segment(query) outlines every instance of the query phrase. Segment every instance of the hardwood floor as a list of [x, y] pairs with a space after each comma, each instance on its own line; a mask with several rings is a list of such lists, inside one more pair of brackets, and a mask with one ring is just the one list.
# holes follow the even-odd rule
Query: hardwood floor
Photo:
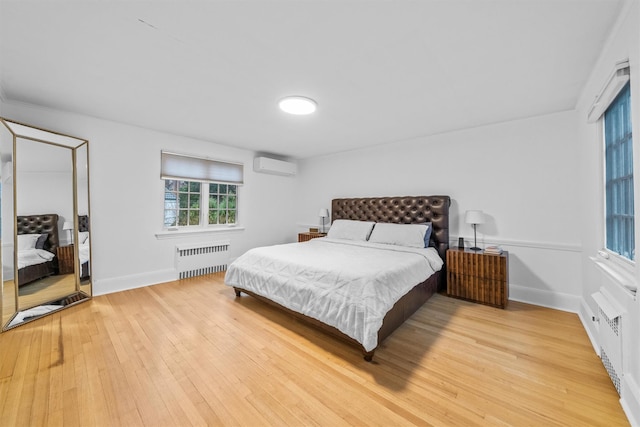
[[143, 426], [188, 425], [334, 425], [433, 425], [440, 426], [513, 425], [628, 426], [615, 390], [576, 315], [511, 301], [507, 311], [436, 295], [376, 351], [373, 363], [364, 362], [358, 350], [328, 336], [248, 296], [237, 299], [232, 289], [224, 286], [222, 273], [101, 296], [0, 335], [0, 426], [57, 425], [138, 425]]

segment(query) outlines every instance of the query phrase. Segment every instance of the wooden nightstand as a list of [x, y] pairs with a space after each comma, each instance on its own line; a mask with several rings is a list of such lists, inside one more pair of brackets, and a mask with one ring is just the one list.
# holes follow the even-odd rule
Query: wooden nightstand
[[308, 241], [314, 238], [324, 237], [328, 234], [326, 233], [312, 232], [304, 232], [298, 234], [298, 242], [303, 242]]
[[505, 308], [508, 302], [508, 252], [504, 251], [501, 255], [487, 254], [482, 251], [477, 251], [454, 249], [449, 249], [446, 256], [447, 274], [447, 295], [450, 296], [501, 308]]
[[57, 254], [59, 266], [59, 274], [74, 274], [74, 245], [72, 244], [67, 246], [59, 246], [57, 249]]

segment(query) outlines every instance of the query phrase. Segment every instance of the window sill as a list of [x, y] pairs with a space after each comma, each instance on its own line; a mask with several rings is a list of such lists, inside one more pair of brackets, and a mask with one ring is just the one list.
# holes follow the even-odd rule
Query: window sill
[[224, 226], [226, 227], [205, 228], [191, 229], [187, 229], [165, 230], [155, 233], [156, 238], [159, 240], [172, 239], [192, 236], [203, 235], [212, 235], [221, 233], [232, 232], [237, 232], [245, 230], [245, 228], [240, 226]]
[[637, 291], [637, 284], [634, 279], [633, 273], [611, 261], [598, 256], [592, 256], [590, 258], [598, 268], [610, 277], [613, 281], [621, 286], [627, 294], [635, 298]]

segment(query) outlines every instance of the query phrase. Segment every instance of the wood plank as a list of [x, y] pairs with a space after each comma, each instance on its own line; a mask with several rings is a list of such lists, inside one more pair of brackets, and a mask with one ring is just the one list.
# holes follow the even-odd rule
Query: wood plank
[[[0, 334], [0, 425], [194, 425], [466, 425], [629, 425], [618, 402], [619, 398], [576, 315], [511, 301], [505, 310], [436, 295], [378, 348], [373, 364], [364, 362], [359, 351], [247, 295], [236, 299], [232, 288], [223, 285], [223, 274], [215, 274], [97, 297], [90, 301]], [[488, 264], [482, 268], [501, 268]]]

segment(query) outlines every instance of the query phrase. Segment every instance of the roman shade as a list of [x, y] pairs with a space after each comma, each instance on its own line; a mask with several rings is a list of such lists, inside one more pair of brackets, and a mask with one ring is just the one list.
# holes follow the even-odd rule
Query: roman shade
[[162, 151], [161, 154], [161, 179], [171, 179], [241, 185], [243, 184], [243, 164], [227, 162]]
[[613, 71], [601, 91], [596, 97], [594, 102], [588, 114], [587, 120], [589, 124], [597, 122], [627, 83], [630, 79], [630, 69], [628, 59], [617, 63], [615, 66]]

